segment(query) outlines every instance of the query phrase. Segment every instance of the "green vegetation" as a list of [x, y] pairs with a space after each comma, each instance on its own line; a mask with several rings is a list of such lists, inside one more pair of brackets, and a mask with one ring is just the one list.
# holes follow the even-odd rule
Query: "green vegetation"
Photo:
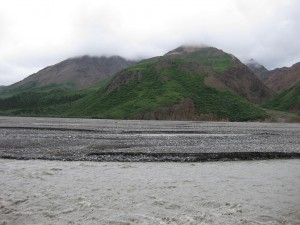
[[11, 97], [15, 95], [22, 94], [25, 92], [47, 92], [55, 90], [71, 91], [74, 90], [74, 86], [72, 83], [56, 84], [51, 84], [46, 86], [42, 86], [42, 87], [36, 84], [35, 82], [31, 82], [31, 83], [24, 85], [14, 85], [6, 87], [2, 89], [0, 89], [0, 97], [2, 98], [6, 98]]
[[69, 83], [63, 84], [53, 84], [45, 86], [38, 87], [34, 84], [24, 87], [14, 87], [9, 89], [5, 89], [0, 95], [0, 115], [10, 115], [33, 116], [47, 116], [62, 117], [70, 108], [73, 103], [78, 100], [90, 94], [94, 94], [98, 92], [102, 88], [112, 79], [108, 78], [98, 83], [93, 85], [86, 89], [78, 90], [74, 89], [73, 85]]
[[[102, 118], [110, 118], [127, 119], [139, 113], [151, 112], [161, 106], [171, 106], [179, 102], [184, 97], [189, 97], [194, 101], [198, 114], [214, 114], [216, 119], [228, 119], [232, 121], [239, 121], [252, 120], [266, 118], [267, 114], [263, 111], [249, 102], [233, 93], [225, 91], [220, 91], [216, 89], [208, 87], [204, 84], [204, 78], [209, 75], [202, 71], [189, 71], [190, 61], [182, 58], [172, 57], [164, 61], [153, 61], [140, 63], [126, 70], [128, 74], [136, 72], [142, 74], [141, 78], [130, 78], [127, 83], [122, 85], [117, 89], [110, 93], [106, 93], [104, 88], [96, 94], [90, 94], [76, 102], [66, 114], [68, 116], [90, 116]], [[219, 60], [220, 64], [216, 60], [214, 66], [217, 68], [223, 68], [229, 64], [227, 60]]]
[[51, 91], [35, 92], [25, 92], [21, 94], [18, 94], [8, 98], [0, 99], [0, 106], [1, 114], [6, 114], [27, 115], [58, 115], [63, 112], [65, 107], [62, 106], [65, 104], [70, 103], [84, 96], [80, 93], [70, 93], [59, 89], [55, 89]]
[[7, 86], [0, 86], [0, 92], [3, 91], [6, 87]]
[[278, 111], [264, 108], [266, 109], [264, 109], [270, 116], [271, 121], [278, 122], [296, 123], [300, 123], [300, 116], [299, 112], [298, 115], [295, 113], [283, 111]]
[[196, 110], [199, 115], [213, 115], [213, 119], [236, 121], [242, 121], [263, 119], [269, 116], [258, 107], [254, 105], [238, 95], [228, 91], [220, 90], [206, 86], [204, 82], [205, 77], [210, 76], [208, 68], [220, 73], [235, 65], [231, 56], [222, 52], [218, 52], [214, 48], [209, 48], [187, 54], [177, 55], [170, 55], [144, 60], [137, 64], [124, 70], [118, 76], [123, 76], [119, 83], [115, 83], [120, 77], [105, 80], [87, 89], [75, 91], [70, 84], [60, 86], [52, 85], [38, 89], [33, 83], [31, 87], [26, 87], [26, 90], [16, 89], [0, 93], [0, 114], [20, 115], [84, 117], [128, 119], [140, 113], [152, 112], [162, 106], [171, 106], [180, 102], [182, 99], [187, 97], [193, 100]]
[[214, 69], [217, 72], [223, 72], [229, 68], [234, 66], [234, 63], [231, 56], [227, 54], [214, 53], [215, 49], [213, 48], [205, 48], [198, 52], [194, 52], [187, 55], [184, 60], [200, 64], [200, 65]]
[[289, 89], [282, 92], [277, 95], [270, 101], [265, 105], [266, 108], [278, 110], [283, 111], [300, 111], [300, 82], [298, 82], [290, 88]]

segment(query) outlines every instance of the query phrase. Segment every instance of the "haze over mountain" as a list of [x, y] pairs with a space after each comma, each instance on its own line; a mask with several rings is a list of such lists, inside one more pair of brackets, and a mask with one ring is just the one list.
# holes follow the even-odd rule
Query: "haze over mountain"
[[63, 60], [71, 56], [90, 55], [118, 55], [129, 59], [154, 57], [160, 55], [185, 43], [198, 45], [205, 44], [215, 46], [233, 54], [242, 61], [249, 58], [253, 58], [262, 63], [266, 68], [271, 69], [291, 65], [300, 61], [300, 16], [299, 12], [300, 0], [200, 0], [168, 0], [162, 1], [115, 0], [111, 1], [105, 0], [78, 0], [70, 2], [70, 0], [53, 0], [49, 1], [33, 0], [2, 0], [0, 10], [0, 85], [10, 85], [47, 66]]
[[251, 70], [252, 71], [256, 74], [258, 78], [264, 82], [268, 79], [269, 75], [270, 75], [268, 70], [262, 65], [257, 62], [253, 59], [250, 59], [246, 64]]

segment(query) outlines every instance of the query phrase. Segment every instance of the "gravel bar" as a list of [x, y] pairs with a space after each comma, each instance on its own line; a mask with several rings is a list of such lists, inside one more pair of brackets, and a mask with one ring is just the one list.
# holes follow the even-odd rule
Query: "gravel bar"
[[74, 161], [86, 161], [151, 162], [190, 162], [267, 159], [279, 159], [300, 158], [300, 124], [284, 123], [267, 123], [247, 122], [243, 123], [231, 122], [170, 121], [111, 120], [97, 119], [88, 119], [17, 117], [0, 117], [0, 158], [9, 159], [20, 159], [24, 160], [31, 159]]

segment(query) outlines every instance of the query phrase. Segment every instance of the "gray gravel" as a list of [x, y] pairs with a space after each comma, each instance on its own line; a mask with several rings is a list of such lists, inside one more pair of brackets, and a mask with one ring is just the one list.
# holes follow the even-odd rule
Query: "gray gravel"
[[218, 160], [253, 159], [282, 158], [300, 158], [300, 124], [276, 123], [257, 123], [251, 122], [247, 123], [215, 122], [171, 121], [104, 120], [88, 119], [42, 118], [0, 117], [0, 158], [26, 159], [69, 160], [104, 161], [195, 161]]

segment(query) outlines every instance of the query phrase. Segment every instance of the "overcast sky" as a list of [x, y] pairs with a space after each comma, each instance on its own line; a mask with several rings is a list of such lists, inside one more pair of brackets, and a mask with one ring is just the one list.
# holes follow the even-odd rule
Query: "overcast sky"
[[235, 55], [243, 61], [253, 58], [270, 69], [285, 66], [289, 66], [300, 61], [300, 0], [295, 0], [0, 0], [0, 85], [10, 85], [47, 66], [52, 65], [70, 57], [85, 55], [99, 56], [104, 55], [120, 55], [127, 58], [148, 57], [161, 55], [183, 44], [202, 44], [214, 46]]

